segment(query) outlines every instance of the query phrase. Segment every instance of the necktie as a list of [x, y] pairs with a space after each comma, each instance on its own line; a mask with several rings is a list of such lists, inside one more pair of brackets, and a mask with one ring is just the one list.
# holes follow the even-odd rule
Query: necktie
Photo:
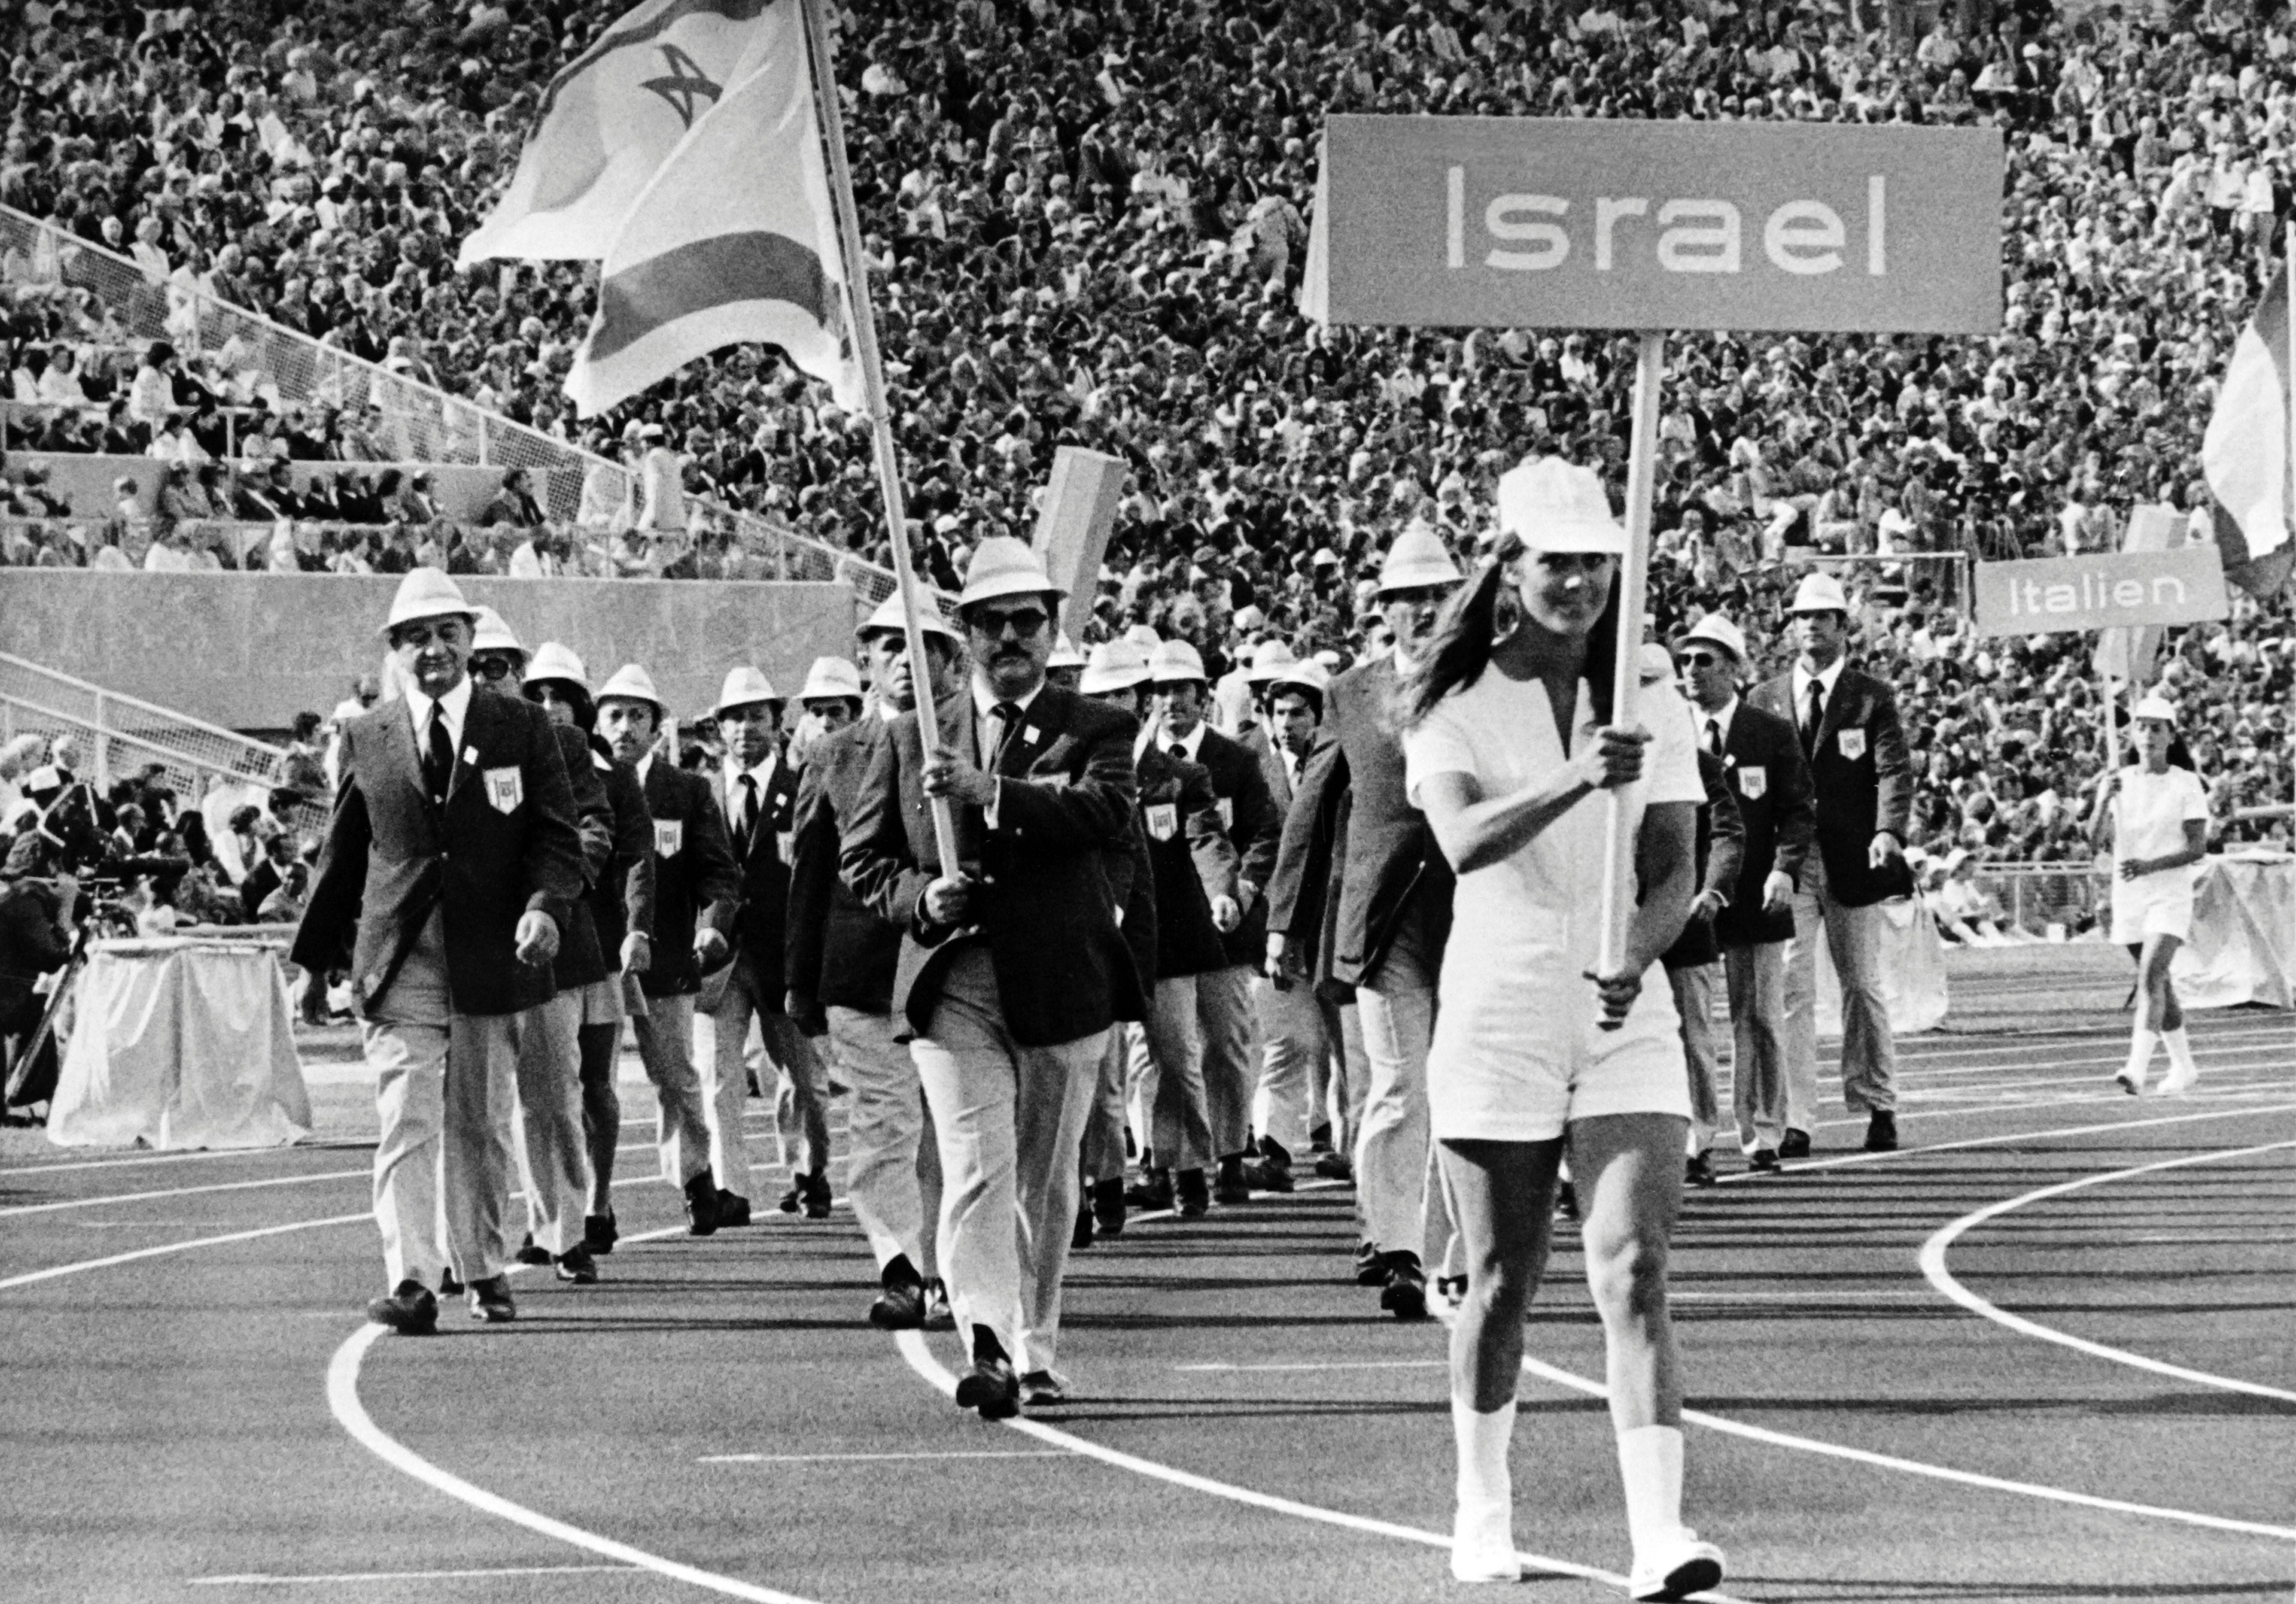
[[1722, 738], [1718, 720], [1710, 718], [1705, 724], [1706, 738], [1705, 744], [1708, 753], [1719, 756], [1722, 750]]
[[1803, 733], [1806, 755], [1813, 757], [1818, 743], [1824, 712], [1824, 689], [1822, 681], [1814, 678], [1809, 681], [1808, 720]]
[[745, 855], [750, 846], [755, 835], [759, 810], [759, 802], [757, 781], [753, 773], [744, 771], [739, 777], [743, 797], [741, 811], [742, 843]]
[[989, 766], [992, 770], [1000, 769], [1004, 753], [1020, 725], [1022, 714], [1019, 704], [1010, 702], [998, 702], [992, 709], [992, 713], [998, 722], [998, 731]]
[[453, 745], [445, 721], [442, 706], [434, 703], [430, 712], [422, 762], [423, 774], [427, 791], [434, 801], [443, 802], [450, 784], [454, 765]]
[[1184, 762], [1190, 761], [1187, 747], [1184, 743], [1174, 742], [1168, 748], [1168, 754], [1175, 759]]

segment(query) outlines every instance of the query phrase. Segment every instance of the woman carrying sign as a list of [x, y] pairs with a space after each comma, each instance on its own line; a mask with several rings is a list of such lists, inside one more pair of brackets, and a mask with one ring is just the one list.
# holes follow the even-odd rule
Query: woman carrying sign
[[2203, 857], [2209, 814], [2206, 789], [2192, 769], [2170, 765], [2177, 712], [2165, 698], [2154, 694], [2141, 700], [2133, 712], [2143, 761], [2107, 777], [2088, 826], [2092, 843], [2101, 849], [2110, 843], [2117, 860], [2112, 898], [2112, 940], [2136, 956], [2143, 1001], [2133, 1027], [2129, 1057], [2114, 1079], [2128, 1094], [2140, 1096], [2156, 1042], [2166, 1044], [2172, 1067], [2157, 1090], [2163, 1094], [2184, 1093], [2198, 1080], [2198, 1070], [2169, 973], [2175, 952], [2190, 936], [2194, 899], [2191, 867]]
[[[1549, 457], [1519, 466], [1500, 481], [1501, 540], [1494, 559], [1447, 607], [1429, 649], [1399, 693], [1407, 789], [1457, 873], [1455, 936], [1445, 950], [1428, 1081], [1433, 1135], [1469, 1255], [1468, 1289], [1453, 1332], [1451, 1373], [1459, 1476], [1452, 1570], [1461, 1581], [1516, 1580], [1508, 1462], [1525, 1312], [1547, 1256], [1558, 1166], [1568, 1153], [1583, 1216], [1587, 1278], [1607, 1337], [1611, 1409], [1634, 1551], [1634, 1597], [1672, 1600], [1719, 1583], [1722, 1553], [1681, 1524], [1680, 1384], [1667, 1307], [1666, 1267], [1691, 1109], [1677, 1016], [1656, 963], [1683, 929], [1691, 902], [1693, 815], [1703, 797], [1689, 713], [1670, 685], [1645, 687], [1642, 728], [1612, 726], [1610, 703], [1618, 617], [1615, 581], [1627, 539], [1594, 473]], [[1640, 888], [1619, 968], [1594, 975], [1601, 934], [1606, 790], [1624, 790]]]

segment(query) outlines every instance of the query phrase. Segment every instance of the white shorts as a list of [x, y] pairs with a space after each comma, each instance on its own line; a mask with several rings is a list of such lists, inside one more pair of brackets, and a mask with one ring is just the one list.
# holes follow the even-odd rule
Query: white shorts
[[[1447, 1041], [1446, 1016], [1439, 1013], [1427, 1073], [1431, 1133], [1437, 1140], [1544, 1141], [1560, 1138], [1572, 1121], [1612, 1115], [1656, 1114], [1691, 1119], [1688, 1071], [1676, 1014], [1661, 968], [1653, 965], [1624, 1028], [1612, 1033], [1587, 1027], [1579, 1051], [1565, 1056], [1544, 1042], [1509, 1051], [1485, 1037], [1471, 1048], [1455, 1034]], [[1584, 997], [1573, 997], [1575, 1014], [1587, 1007]]]
[[2116, 881], [2112, 887], [2111, 941], [2118, 946], [2139, 946], [2155, 934], [2172, 935], [2181, 942], [2189, 942], [2195, 902], [2189, 878], [2181, 870], [2173, 875], [2150, 876], [2133, 882]]

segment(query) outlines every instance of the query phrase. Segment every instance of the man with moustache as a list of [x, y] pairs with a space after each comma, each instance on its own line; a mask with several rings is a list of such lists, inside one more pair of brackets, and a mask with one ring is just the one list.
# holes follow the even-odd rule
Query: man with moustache
[[[1398, 536], [1384, 561], [1377, 587], [1383, 624], [1393, 646], [1332, 680], [1324, 723], [1287, 818], [1270, 896], [1267, 962], [1271, 979], [1293, 971], [1292, 951], [1314, 951], [1322, 907], [1309, 883], [1316, 868], [1344, 860], [1332, 933], [1332, 977], [1356, 987], [1370, 1070], [1368, 1095], [1353, 1161], [1367, 1237], [1356, 1254], [1358, 1283], [1382, 1287], [1381, 1307], [1402, 1320], [1424, 1317], [1427, 1301], [1422, 1256], [1448, 1246], [1449, 1213], [1434, 1175], [1425, 1079], [1442, 951], [1449, 929], [1453, 875], [1420, 811], [1406, 800], [1402, 750], [1390, 710], [1399, 679], [1429, 639], [1440, 609], [1462, 578], [1439, 537], [1425, 523], [1414, 522]], [[1343, 816], [1344, 834], [1335, 842], [1327, 834]]]
[[[1330, 1045], [1322, 1007], [1312, 986], [1259, 975], [1254, 983], [1262, 1049], [1255, 1109], [1261, 1151], [1254, 1182], [1272, 1190], [1290, 1190], [1292, 1157], [1305, 1150], [1319, 1131], [1328, 1138], [1325, 1107]], [[1280, 814], [1287, 812], [1320, 724], [1330, 674], [1319, 662], [1286, 661], [1272, 665], [1265, 689], [1269, 715], [1263, 727], [1272, 734], [1268, 761], [1263, 764]]]
[[[946, 1181], [940, 1244], [957, 1321], [971, 1345], [972, 1365], [956, 1386], [956, 1403], [993, 1419], [1067, 1397], [1067, 1380], [1054, 1369], [1062, 1287], [1078, 1198], [1079, 1142], [1111, 1024], [1140, 1016], [1142, 1001], [1133, 959], [1117, 927], [1108, 860], [1131, 851], [1134, 720], [1045, 682], [1059, 590], [1022, 541], [990, 536], [975, 549], [958, 605], [974, 670], [970, 692], [933, 711], [942, 733], [935, 757], [925, 761], [917, 711], [897, 719], [874, 753], [841, 842], [843, 877], [880, 916], [903, 927], [894, 998], [934, 1119]], [[958, 873], [944, 873], [933, 817], [937, 802], [953, 816]]]
[[[879, 1268], [881, 1287], [867, 1313], [871, 1323], [882, 1328], [946, 1328], [953, 1323], [938, 1267], [942, 1180], [939, 1149], [917, 1071], [892, 1008], [902, 927], [873, 911], [839, 876], [840, 842], [867, 772], [894, 720], [916, 705], [906, 640], [906, 614], [897, 593], [879, 606], [858, 631], [874, 695], [860, 719], [817, 738], [803, 770], [796, 802], [786, 948], [787, 1015], [811, 1038], [824, 1038], [851, 1096], [848, 1123], [847, 1196]], [[934, 605], [920, 619], [937, 695], [953, 688], [964, 643]]]

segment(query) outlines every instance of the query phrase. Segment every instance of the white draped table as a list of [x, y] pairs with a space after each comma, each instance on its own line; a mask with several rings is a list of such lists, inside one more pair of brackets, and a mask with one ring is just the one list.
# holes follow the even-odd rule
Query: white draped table
[[312, 1114], [293, 1038], [288, 987], [272, 947], [260, 942], [193, 936], [95, 942], [78, 990], [75, 1017], [47, 1123], [49, 1139], [64, 1147], [145, 1145], [164, 1149], [269, 1147], [291, 1143], [310, 1132]]
[[2194, 915], [2191, 940], [2176, 954], [2171, 974], [2180, 999], [2187, 1007], [2208, 1008], [2257, 1003], [2284, 1008], [2296, 1006], [2296, 859], [2286, 854], [2256, 851], [2206, 858], [2196, 871]]

